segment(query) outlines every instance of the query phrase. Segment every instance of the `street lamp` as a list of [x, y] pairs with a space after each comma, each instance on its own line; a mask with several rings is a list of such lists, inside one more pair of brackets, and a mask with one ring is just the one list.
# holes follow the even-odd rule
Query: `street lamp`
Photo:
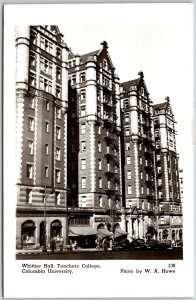
[[42, 252], [47, 253], [46, 240], [47, 240], [46, 237], [46, 207], [47, 195], [52, 194], [54, 193], [54, 189], [47, 189], [46, 185], [44, 188], [45, 189], [40, 189], [40, 191], [39, 192], [43, 194], [44, 194], [45, 199], [44, 200], [44, 224], [43, 239], [43, 245]]

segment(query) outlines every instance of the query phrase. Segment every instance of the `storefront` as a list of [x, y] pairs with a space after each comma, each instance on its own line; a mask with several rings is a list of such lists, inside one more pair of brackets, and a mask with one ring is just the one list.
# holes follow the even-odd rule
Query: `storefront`
[[96, 244], [95, 245], [96, 235], [96, 230], [95, 230], [90, 226], [70, 226], [69, 229], [69, 238], [71, 243], [76, 244], [77, 242], [77, 247], [86, 248], [95, 248]]
[[35, 232], [36, 228], [35, 223], [31, 220], [27, 220], [29, 221], [24, 222], [21, 227], [21, 234], [22, 244], [23, 246], [28, 245], [34, 245], [35, 243]]

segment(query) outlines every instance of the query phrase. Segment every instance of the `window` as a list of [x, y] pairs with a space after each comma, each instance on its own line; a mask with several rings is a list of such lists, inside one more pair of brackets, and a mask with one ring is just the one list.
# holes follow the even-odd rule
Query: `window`
[[127, 99], [125, 99], [123, 103], [124, 108], [128, 108], [129, 106], [129, 100]]
[[49, 111], [50, 109], [49, 101], [46, 101], [46, 110]]
[[143, 179], [143, 171], [141, 171], [140, 174], [140, 179]]
[[131, 163], [131, 157], [129, 156], [126, 157], [127, 161], [127, 165], [130, 165]]
[[99, 125], [98, 128], [98, 134], [101, 134], [101, 125]]
[[61, 59], [61, 49], [58, 47], [56, 47], [56, 54], [57, 58]]
[[111, 207], [111, 199], [109, 195], [108, 198], [108, 206]]
[[32, 66], [36, 66], [36, 54], [34, 52], [30, 52], [30, 65]]
[[142, 185], [141, 187], [141, 193], [143, 196], [144, 193], [144, 189]]
[[56, 78], [57, 80], [61, 80], [61, 68], [57, 66], [56, 67]]
[[81, 159], [81, 170], [86, 170], [86, 159]]
[[81, 196], [81, 207], [86, 207], [86, 196]]
[[160, 224], [164, 224], [164, 217], [160, 217]]
[[147, 186], [147, 190], [146, 191], [148, 196], [150, 194], [150, 190]]
[[60, 155], [61, 157], [60, 153], [61, 154], [60, 152], [60, 148], [56, 148], [56, 160], [60, 161]]
[[56, 135], [57, 139], [61, 140], [59, 139], [61, 139], [61, 128], [57, 126], [56, 127]]
[[100, 176], [98, 179], [98, 184], [99, 188], [102, 188], [102, 178]]
[[55, 203], [56, 205], [60, 205], [60, 192], [55, 192]]
[[47, 120], [45, 123], [45, 129], [48, 134], [49, 132], [49, 122]]
[[109, 179], [107, 182], [107, 188], [110, 189], [111, 187], [111, 181]]
[[85, 106], [81, 106], [80, 113], [80, 114], [82, 117], [86, 115], [86, 111]]
[[35, 31], [31, 30], [30, 35], [30, 41], [34, 44], [36, 44], [37, 40], [37, 33]]
[[129, 114], [125, 114], [125, 122], [128, 123], [129, 121]]
[[102, 196], [99, 196], [99, 206], [102, 207], [103, 205], [103, 201]]
[[130, 133], [129, 129], [126, 129], [125, 131], [125, 135], [128, 136]]
[[36, 74], [32, 72], [30, 72], [29, 79], [29, 84], [32, 86], [36, 87]]
[[107, 144], [106, 151], [108, 155], [110, 152], [110, 148]]
[[132, 194], [132, 187], [133, 186], [129, 185], [128, 185], [127, 189], [128, 187], [127, 192], [129, 195]]
[[48, 144], [45, 144], [45, 154], [48, 155], [49, 155], [49, 148]]
[[57, 85], [56, 86], [56, 97], [59, 98], [61, 97], [61, 87]]
[[160, 154], [157, 154], [157, 161], [159, 161], [161, 159]]
[[27, 164], [27, 178], [29, 179], [33, 179], [33, 165], [29, 164]]
[[[98, 152], [101, 152], [101, 143], [102, 142], [98, 141]], [[108, 153], [108, 152], [107, 151], [107, 153]]]
[[128, 170], [127, 173], [127, 179], [131, 179], [131, 170]]
[[86, 96], [86, 93], [84, 89], [80, 91], [80, 100], [85, 100]]
[[140, 155], [140, 165], [144, 164], [143, 163], [142, 157]]
[[29, 98], [29, 107], [31, 108], [35, 108], [35, 99], [33, 98]]
[[32, 202], [32, 190], [31, 189], [27, 189], [26, 192], [26, 203], [31, 204]]
[[85, 81], [85, 72], [81, 72], [83, 73], [80, 73], [80, 81], [81, 83]]
[[45, 178], [48, 178], [49, 176], [49, 168], [47, 167], [45, 167]]
[[56, 182], [59, 183], [60, 183], [60, 177], [61, 173], [60, 175], [60, 170], [55, 170], [55, 174]]
[[108, 68], [108, 64], [106, 59], [104, 59], [103, 62], [103, 69], [107, 70]]
[[102, 163], [101, 159], [98, 159], [98, 169], [101, 170], [102, 170]]
[[81, 151], [84, 152], [86, 151], [86, 143], [87, 142], [83, 141], [81, 143]]
[[86, 132], [86, 124], [81, 124], [81, 134], [85, 134]]
[[33, 155], [33, 141], [28, 140], [28, 154]]
[[86, 178], [84, 177], [82, 177], [81, 184], [82, 189], [85, 189], [86, 187]]
[[28, 117], [28, 130], [33, 132], [34, 130], [34, 118], [30, 117]]
[[126, 142], [126, 150], [130, 150], [130, 142]]
[[76, 84], [76, 75], [75, 74], [71, 76], [71, 84], [74, 85]]
[[56, 107], [56, 115], [58, 119], [61, 119], [61, 108], [60, 107]]

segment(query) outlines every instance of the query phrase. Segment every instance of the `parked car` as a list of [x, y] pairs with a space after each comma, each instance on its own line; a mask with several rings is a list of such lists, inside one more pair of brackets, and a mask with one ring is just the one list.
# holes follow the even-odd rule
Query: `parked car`
[[124, 250], [126, 251], [130, 250], [134, 250], [132, 249], [134, 248], [132, 242], [130, 244], [130, 242], [128, 239], [123, 242], [114, 242], [114, 244], [112, 246], [112, 250], [115, 251], [120, 251]]
[[172, 241], [171, 240], [167, 240], [165, 239], [161, 241], [161, 243], [163, 246], [164, 248], [165, 246], [165, 250], [166, 249], [172, 248]]
[[168, 243], [164, 242], [163, 243], [157, 240], [150, 240], [146, 242], [146, 245], [148, 249], [161, 249], [159, 250], [167, 249], [169, 247]]
[[135, 239], [130, 243], [132, 244], [132, 248], [135, 249], [147, 249], [146, 243], [145, 243], [144, 239]]
[[181, 240], [176, 240], [175, 245], [174, 247], [178, 247], [182, 248], [183, 246], [183, 241]]

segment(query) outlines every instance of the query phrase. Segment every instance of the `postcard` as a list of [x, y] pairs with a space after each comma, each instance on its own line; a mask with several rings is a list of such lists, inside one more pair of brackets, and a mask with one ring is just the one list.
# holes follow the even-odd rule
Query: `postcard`
[[193, 292], [193, 81], [193, 3], [169, 3], [155, 4], [149, 3], [97, 4], [4, 5], [4, 136], [4, 283], [4, 298], [76, 298], [193, 297]]

